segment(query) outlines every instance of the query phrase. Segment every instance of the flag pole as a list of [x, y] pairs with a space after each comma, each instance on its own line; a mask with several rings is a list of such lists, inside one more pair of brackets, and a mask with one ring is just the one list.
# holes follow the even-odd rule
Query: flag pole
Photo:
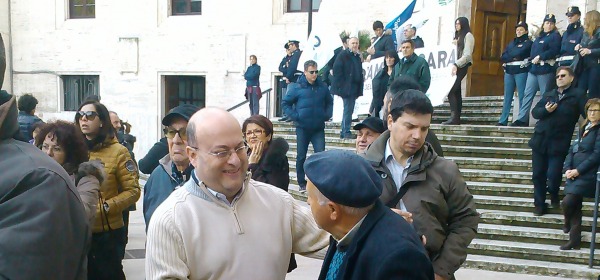
[[309, 4], [308, 15], [308, 30], [307, 39], [309, 35], [310, 36], [311, 31], [312, 27], [312, 22], [313, 4], [313, 0], [308, 0]]

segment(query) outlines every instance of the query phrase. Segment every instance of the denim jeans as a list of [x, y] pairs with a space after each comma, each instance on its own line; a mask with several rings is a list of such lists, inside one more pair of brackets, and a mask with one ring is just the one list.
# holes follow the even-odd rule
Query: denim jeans
[[250, 114], [251, 116], [260, 114], [259, 113], [259, 105], [258, 88], [256, 87], [252, 87], [252, 92], [248, 97], [250, 110]]
[[342, 137], [351, 135], [350, 128], [352, 120], [352, 115], [354, 110], [356, 99], [357, 98], [351, 97], [347, 98], [343, 98], [343, 113], [341, 127], [341, 132], [340, 136]]
[[309, 130], [298, 127], [296, 128], [297, 142], [297, 153], [296, 162], [297, 180], [301, 188], [302, 187], [306, 187], [306, 182], [304, 170], [304, 165], [303, 167], [305, 161], [309, 143], [312, 143], [314, 152], [321, 152], [325, 150], [325, 136], [324, 129], [314, 130]]
[[558, 197], [559, 189], [562, 179], [562, 170], [566, 155], [550, 155], [533, 151], [532, 154], [532, 179], [534, 186], [534, 205], [544, 207], [546, 198], [547, 191], [551, 196]]
[[513, 74], [504, 74], [504, 99], [502, 113], [498, 122], [506, 125], [508, 121], [508, 117], [510, 113], [513, 100], [515, 88], [518, 92], [519, 104], [523, 103], [524, 94], [528, 73], [524, 72], [525, 73]]
[[518, 117], [513, 119], [521, 121], [528, 124], [529, 122], [530, 110], [535, 96], [538, 90], [543, 94], [547, 91], [548, 84], [555, 78], [554, 73], [552, 73], [537, 75], [530, 73], [528, 73], [524, 96], [521, 105], [520, 103], [519, 113]]

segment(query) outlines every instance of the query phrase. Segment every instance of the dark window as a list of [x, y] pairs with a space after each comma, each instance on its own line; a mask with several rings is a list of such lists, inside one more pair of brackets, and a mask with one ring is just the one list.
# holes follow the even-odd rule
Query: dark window
[[64, 99], [64, 111], [76, 111], [81, 103], [89, 96], [94, 95], [99, 96], [99, 76], [95, 75], [66, 75], [61, 77], [63, 81]]
[[75, 19], [76, 18], [95, 18], [95, 0], [69, 0], [69, 18]]
[[205, 107], [205, 99], [206, 81], [204, 76], [165, 76], [165, 112], [177, 106], [184, 104], [192, 104], [201, 108]]
[[320, 7], [321, 0], [287, 0], [287, 12], [308, 12], [310, 3], [309, 1], [312, 1], [313, 9], [311, 9], [315, 12], [319, 10], [319, 5]]
[[200, 0], [172, 0], [171, 5], [172, 3], [172, 15], [200, 15], [202, 10], [201, 7], [202, 1]]

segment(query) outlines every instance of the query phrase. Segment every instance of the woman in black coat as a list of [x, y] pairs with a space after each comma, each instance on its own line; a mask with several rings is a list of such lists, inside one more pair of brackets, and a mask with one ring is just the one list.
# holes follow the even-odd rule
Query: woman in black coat
[[372, 116], [379, 117], [380, 112], [383, 106], [385, 94], [387, 93], [389, 79], [393, 72], [395, 66], [400, 60], [397, 52], [393, 51], [386, 51], [385, 55], [384, 66], [378, 74], [373, 78], [372, 85], [372, 90], [373, 96], [369, 111]]
[[[253, 115], [245, 120], [242, 126], [242, 130], [244, 137], [250, 148], [249, 152], [249, 170], [252, 174], [252, 179], [275, 186], [287, 192], [289, 185], [289, 164], [287, 154], [289, 146], [286, 140], [282, 138], [273, 138], [273, 124], [269, 119], [261, 115]], [[298, 267], [294, 255], [294, 254], [291, 254], [288, 273]]]
[[559, 249], [563, 250], [580, 249], [581, 238], [582, 206], [583, 197], [593, 198], [595, 195], [596, 173], [600, 164], [600, 98], [589, 99], [585, 107], [587, 117], [587, 121], [581, 128], [576, 142], [572, 145], [566, 158], [563, 170], [567, 179], [564, 191], [565, 195], [562, 202], [563, 213], [565, 218], [564, 222], [563, 231], [569, 234], [569, 241]]
[[600, 74], [600, 12], [594, 10], [586, 13], [584, 24], [585, 31], [580, 44], [575, 47], [575, 50], [582, 56], [583, 62], [583, 69], [578, 83], [578, 87], [588, 92], [588, 98], [600, 98], [600, 82], [597, 78]]

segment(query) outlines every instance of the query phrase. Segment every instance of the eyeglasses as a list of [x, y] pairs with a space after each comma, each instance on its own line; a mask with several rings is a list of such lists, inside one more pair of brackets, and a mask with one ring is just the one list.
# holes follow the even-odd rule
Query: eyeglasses
[[163, 129], [163, 131], [165, 135], [168, 139], [173, 139], [177, 133], [182, 140], [186, 141], [187, 139], [187, 134], [186, 129], [187, 128], [183, 127], [178, 130], [168, 127], [167, 127]]
[[559, 74], [561, 75], [556, 75], [556, 79], [563, 78], [567, 76], [566, 74]]
[[245, 136], [248, 137], [253, 134], [253, 135], [258, 136], [262, 135], [265, 131], [263, 130], [257, 129], [255, 130], [249, 130], [245, 132]]
[[314, 74], [318, 73], [318, 70], [313, 70], [315, 71], [308, 71], [306, 72], [310, 74]]
[[594, 113], [600, 112], [600, 109], [591, 109], [587, 111], [590, 112], [596, 112]]
[[78, 111], [76, 114], [77, 118], [80, 119], [84, 117], [85, 116], [87, 120], [92, 121], [98, 116], [98, 113], [94, 111]]
[[[243, 145], [232, 150], [232, 149], [216, 152], [205, 152], [208, 154], [214, 156], [219, 159], [221, 160], [228, 159], [231, 157], [232, 153], [236, 153], [239, 156], [243, 155], [241, 154], [246, 154], [249, 148], [248, 144], [244, 141]], [[196, 147], [188, 146], [191, 148], [198, 151], [199, 149]]]

